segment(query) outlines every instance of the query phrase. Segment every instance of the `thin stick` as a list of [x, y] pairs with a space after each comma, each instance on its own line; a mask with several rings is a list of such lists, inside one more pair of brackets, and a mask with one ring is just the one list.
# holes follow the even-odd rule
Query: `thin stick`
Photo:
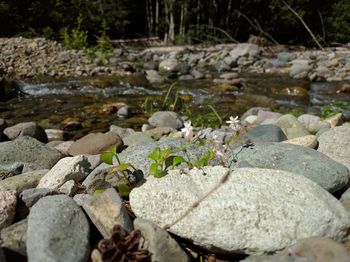
[[309, 33], [313, 39], [316, 44], [317, 44], [320, 49], [323, 49], [322, 45], [319, 42], [315, 36], [307, 25], [298, 13], [289, 5], [283, 0], [280, 1], [298, 18]]
[[225, 183], [226, 183], [228, 179], [232, 173], [231, 171], [227, 171], [225, 175], [220, 179], [219, 183], [212, 188], [212, 189], [207, 192], [187, 209], [186, 212], [172, 223], [163, 227], [163, 229], [167, 230], [173, 226], [178, 223], [191, 213], [194, 209], [198, 207], [206, 198], [212, 194]]
[[254, 22], [247, 16], [244, 14], [240, 12], [237, 13], [242, 16], [251, 26], [252, 27], [271, 40], [274, 44], [279, 45], [280, 45], [271, 35], [263, 30], [257, 20], [255, 18]]

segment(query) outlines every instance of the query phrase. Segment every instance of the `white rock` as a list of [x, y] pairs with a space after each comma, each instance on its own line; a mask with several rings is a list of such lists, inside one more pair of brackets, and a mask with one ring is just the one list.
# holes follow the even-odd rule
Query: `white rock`
[[[212, 194], [182, 220], [169, 229], [173, 233], [187, 239], [211, 251], [220, 251], [237, 253], [258, 254], [280, 250], [302, 238], [313, 236], [324, 236], [337, 240], [341, 240], [345, 237], [350, 226], [350, 218], [341, 203], [321, 187], [304, 177], [295, 175], [284, 171], [252, 168], [242, 168], [234, 171], [228, 181]], [[186, 212], [189, 207], [202, 196], [216, 185], [229, 169], [219, 166], [214, 167], [206, 167], [202, 170], [194, 169], [187, 174], [181, 174], [178, 170], [170, 171], [168, 175], [160, 179], [150, 177], [145, 184], [132, 190], [130, 196], [130, 204], [136, 216], [153, 221], [162, 227], [173, 222]]]
[[284, 143], [293, 144], [302, 146], [311, 148], [315, 149], [318, 143], [316, 136], [312, 135], [308, 135], [306, 136], [298, 137], [296, 138], [283, 141], [281, 142]]
[[59, 188], [59, 190], [58, 191], [69, 196], [72, 196], [75, 192], [76, 194], [77, 189], [77, 185], [76, 187], [74, 180], [70, 180], [66, 182]]
[[37, 187], [38, 188], [44, 188], [57, 189], [61, 186], [66, 182], [70, 180], [75, 180], [73, 181], [78, 182], [82, 180], [89, 174], [90, 170], [90, 164], [86, 156], [80, 155], [73, 157], [67, 157], [62, 159], [43, 177], [41, 179]]
[[346, 166], [350, 170], [350, 124], [344, 124], [343, 126], [335, 127], [321, 134], [318, 139], [319, 143], [318, 151], [326, 155], [336, 161]]

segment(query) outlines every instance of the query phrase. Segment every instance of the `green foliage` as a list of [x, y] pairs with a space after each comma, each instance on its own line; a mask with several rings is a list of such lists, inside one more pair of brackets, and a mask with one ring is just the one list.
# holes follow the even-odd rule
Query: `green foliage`
[[327, 118], [336, 114], [344, 112], [342, 111], [345, 110], [350, 110], [350, 104], [349, 102], [339, 101], [337, 102], [332, 102], [331, 104], [323, 106], [322, 111], [321, 117], [323, 118]]
[[167, 149], [161, 150], [160, 147], [157, 147], [147, 156], [154, 161], [150, 166], [149, 170], [151, 175], [158, 178], [162, 177], [166, 175], [169, 168], [171, 167], [173, 168], [181, 164], [186, 162], [186, 161], [183, 157], [179, 156], [169, 156], [174, 152], [170, 149]]
[[342, 42], [349, 42], [350, 40], [350, 1], [348, 0], [342, 0], [335, 3], [334, 4], [332, 10], [332, 15], [328, 18], [328, 22], [330, 23], [331, 30], [329, 30], [329, 35], [335, 40], [333, 41]]
[[86, 31], [81, 30], [82, 17], [80, 15], [77, 20], [77, 27], [76, 27], [71, 30], [66, 29], [68, 28], [63, 28], [60, 32], [61, 38], [65, 47], [69, 49], [82, 49], [87, 48], [88, 44], [87, 37], [88, 39], [88, 32]]
[[299, 109], [295, 108], [292, 109], [292, 110], [288, 112], [290, 114], [296, 117], [298, 117], [303, 114], [305, 113]]
[[137, 178], [139, 174], [138, 175], [139, 170], [138, 170], [129, 163], [121, 163], [121, 162], [118, 156], [116, 146], [109, 151], [103, 152], [100, 156], [101, 161], [109, 165], [113, 165], [113, 161], [114, 157], [117, 160], [118, 164], [110, 170], [110, 173], [115, 174], [121, 173], [124, 178], [125, 183], [121, 182], [117, 185], [117, 189], [120, 195], [128, 197], [131, 191], [134, 186], [132, 182], [130, 181], [129, 176], [132, 175]]

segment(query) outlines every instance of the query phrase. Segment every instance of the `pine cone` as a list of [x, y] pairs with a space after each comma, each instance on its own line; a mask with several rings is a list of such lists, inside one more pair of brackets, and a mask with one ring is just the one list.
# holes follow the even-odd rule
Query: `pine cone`
[[112, 231], [112, 235], [110, 239], [105, 239], [101, 240], [98, 244], [98, 248], [102, 255], [102, 261], [109, 262], [141, 262], [150, 261], [150, 254], [147, 250], [139, 249], [139, 244], [141, 236], [141, 232], [138, 230], [134, 230], [129, 233], [120, 225], [115, 225]]

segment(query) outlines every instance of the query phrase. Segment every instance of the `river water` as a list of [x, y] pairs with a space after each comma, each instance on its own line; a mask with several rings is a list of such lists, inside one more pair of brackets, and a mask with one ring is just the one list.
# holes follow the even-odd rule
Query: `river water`
[[[72, 133], [71, 137], [79, 137], [89, 132], [107, 131], [110, 125], [114, 124], [119, 126], [139, 129], [143, 123], [147, 123], [147, 119], [151, 113], [150, 108], [154, 111], [160, 109], [171, 83], [155, 87], [130, 86], [116, 78], [91, 78], [58, 80], [48, 79], [39, 81], [23, 82], [23, 91], [27, 94], [22, 98], [14, 99], [0, 104], [0, 118], [4, 118], [10, 125], [21, 122], [34, 121], [39, 123], [45, 128], [54, 128], [63, 129], [68, 121], [78, 121], [82, 123], [82, 128]], [[210, 80], [202, 80], [179, 82], [173, 88], [168, 100], [173, 100], [176, 92], [183, 99], [187, 110], [191, 111], [192, 116], [212, 112], [208, 105], [212, 105], [223, 118], [227, 118], [231, 115], [240, 115], [250, 108], [256, 106], [269, 107], [284, 113], [289, 112], [293, 109], [304, 112], [320, 113], [321, 107], [334, 101], [350, 101], [350, 93], [335, 93], [343, 83], [312, 83], [302, 80], [295, 80], [284, 76], [262, 75], [244, 75], [245, 83], [243, 88], [232, 88], [226, 85], [216, 85]], [[131, 108], [130, 116], [126, 118], [119, 118], [116, 113], [106, 112], [102, 109], [104, 105], [116, 102], [124, 102]], [[183, 110], [184, 106], [178, 108]]]

